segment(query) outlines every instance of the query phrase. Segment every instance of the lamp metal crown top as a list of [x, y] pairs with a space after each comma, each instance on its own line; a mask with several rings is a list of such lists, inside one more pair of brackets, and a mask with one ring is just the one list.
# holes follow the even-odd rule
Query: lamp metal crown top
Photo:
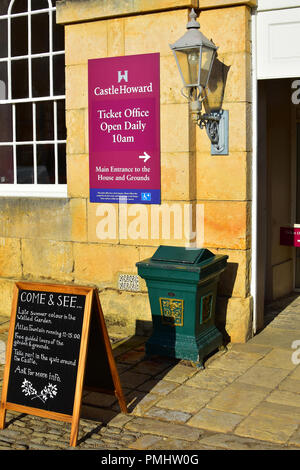
[[197, 15], [194, 9], [194, 7], [189, 14], [190, 20], [187, 24], [186, 28], [189, 29], [200, 29], [200, 24], [197, 20], [196, 22], [197, 16]]

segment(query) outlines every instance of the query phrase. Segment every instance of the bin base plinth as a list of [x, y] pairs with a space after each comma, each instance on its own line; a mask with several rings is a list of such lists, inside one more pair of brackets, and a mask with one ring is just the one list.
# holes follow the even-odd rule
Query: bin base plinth
[[189, 336], [178, 334], [175, 330], [174, 335], [167, 334], [165, 335], [160, 331], [154, 332], [146, 343], [145, 348], [146, 356], [151, 356], [156, 355], [170, 357], [194, 362], [197, 367], [202, 368], [204, 358], [212, 352], [219, 349], [223, 344], [223, 336], [213, 324], [197, 336]]

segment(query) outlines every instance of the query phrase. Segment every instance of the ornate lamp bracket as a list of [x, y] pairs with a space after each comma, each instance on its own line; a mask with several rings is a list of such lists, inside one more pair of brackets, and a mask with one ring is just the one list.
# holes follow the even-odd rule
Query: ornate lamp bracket
[[205, 128], [208, 136], [211, 142], [211, 155], [228, 155], [228, 111], [222, 110], [208, 114], [201, 114], [201, 109], [202, 107], [200, 101], [194, 101], [190, 103], [191, 107], [191, 115], [192, 121], [196, 123], [201, 129]]

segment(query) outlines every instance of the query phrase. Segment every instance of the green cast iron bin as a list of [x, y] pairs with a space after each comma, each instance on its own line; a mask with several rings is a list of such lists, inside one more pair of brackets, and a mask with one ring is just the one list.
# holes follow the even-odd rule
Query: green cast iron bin
[[217, 287], [220, 274], [226, 269], [228, 256], [224, 255], [215, 255], [206, 249], [190, 249], [182, 247], [160, 246], [151, 258], [136, 263], [139, 275], [146, 281], [151, 309], [153, 326], [152, 334], [146, 344], [146, 356], [158, 355], [190, 360], [202, 368], [204, 357], [222, 346], [223, 342], [222, 335], [215, 325], [215, 311]]

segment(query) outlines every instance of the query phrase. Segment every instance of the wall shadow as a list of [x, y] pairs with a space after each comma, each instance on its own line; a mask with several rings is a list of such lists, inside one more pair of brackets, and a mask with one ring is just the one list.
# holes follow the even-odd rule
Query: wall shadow
[[[155, 407], [155, 398], [164, 399], [182, 382], [178, 375], [178, 368], [174, 369], [179, 363], [186, 367], [191, 367], [191, 377], [196, 369], [195, 364], [187, 360], [177, 359], [173, 357], [176, 345], [176, 330], [173, 325], [175, 320], [171, 317], [166, 320], [170, 324], [166, 326], [169, 336], [167, 344], [169, 355], [165, 355], [157, 353], [146, 354], [146, 343], [154, 329], [152, 321], [137, 321], [135, 335], [116, 342], [112, 346], [121, 384], [128, 408], [128, 413], [134, 416], [142, 416], [160, 419], [166, 411], [162, 408]], [[83, 399], [83, 406], [91, 408], [88, 414], [83, 413], [81, 417], [96, 421], [94, 429], [81, 438], [81, 443], [94, 433], [101, 433], [100, 420], [103, 428], [112, 423], [113, 418], [117, 416], [120, 412], [119, 404], [115, 397], [88, 391]], [[232, 293], [238, 267], [238, 263], [229, 263], [227, 275], [223, 274], [220, 280], [222, 290], [226, 284], [226, 291], [229, 295]], [[216, 353], [217, 350], [212, 352], [206, 357], [205, 361]], [[217, 302], [217, 317], [219, 316]], [[159, 344], [155, 341], [155, 351], [157, 343], [159, 348]], [[168, 380], [163, 379], [168, 375]], [[227, 339], [225, 335], [224, 344]], [[159, 316], [158, 321], [162, 321]]]
[[[150, 336], [142, 336], [136, 334], [121, 341], [112, 342], [113, 354], [116, 364], [123, 392], [127, 406], [128, 413], [137, 416], [143, 414], [144, 407], [144, 403], [150, 393], [157, 393], [154, 388], [159, 386], [159, 394], [163, 395], [163, 388], [169, 385], [162, 382], [166, 374], [170, 373], [176, 364], [183, 361], [171, 357], [156, 355], [146, 355], [146, 343]], [[78, 441], [78, 444], [83, 443], [94, 434], [105, 433], [105, 428], [121, 411], [116, 397], [105, 393], [85, 391], [83, 395], [82, 404], [81, 418], [96, 422], [93, 428], [91, 424], [91, 430], [83, 435]], [[152, 330], [152, 322], [138, 321], [136, 327], [136, 333], [147, 330], [150, 334]], [[171, 333], [174, 339], [170, 344], [170, 349], [173, 342], [175, 349], [175, 335]], [[186, 361], [183, 362], [192, 368], [193, 366]], [[172, 387], [172, 382], [170, 382], [170, 392]]]
[[290, 294], [265, 305], [264, 316], [264, 326], [258, 332], [258, 333], [268, 326], [278, 315], [297, 299], [299, 298], [299, 294], [297, 293], [292, 292]]
[[226, 330], [228, 304], [229, 300], [232, 296], [234, 287], [236, 281], [238, 268], [238, 263], [228, 262], [226, 270], [220, 275], [220, 279], [218, 284], [218, 288], [216, 304], [216, 309], [215, 320], [216, 326], [222, 334], [224, 341], [224, 345], [227, 345], [231, 340], [231, 339]]

